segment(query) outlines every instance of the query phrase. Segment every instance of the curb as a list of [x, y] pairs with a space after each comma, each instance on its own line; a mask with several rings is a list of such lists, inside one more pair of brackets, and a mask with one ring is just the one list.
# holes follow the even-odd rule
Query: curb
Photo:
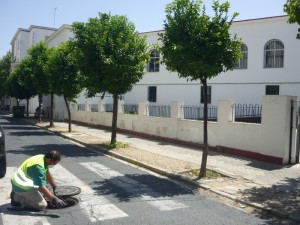
[[110, 151], [100, 147], [92, 144], [88, 144], [84, 142], [63, 134], [63, 133], [56, 131], [51, 131], [45, 127], [39, 126], [35, 124], [34, 125], [39, 127], [53, 134], [60, 136], [64, 138], [78, 143], [85, 146], [91, 150], [104, 155], [108, 155], [113, 157], [127, 162], [132, 164], [146, 169], [156, 173], [174, 180], [180, 181], [188, 184], [194, 187], [197, 187], [211, 192], [221, 196], [232, 200], [248, 206], [253, 207], [258, 209], [269, 213], [281, 218], [285, 219], [289, 219], [300, 223], [300, 217], [264, 206], [261, 204], [253, 202], [248, 202], [226, 193], [216, 190], [192, 180], [178, 174], [166, 171], [163, 170], [154, 166], [149, 165], [127, 157], [114, 152], [110, 152]]

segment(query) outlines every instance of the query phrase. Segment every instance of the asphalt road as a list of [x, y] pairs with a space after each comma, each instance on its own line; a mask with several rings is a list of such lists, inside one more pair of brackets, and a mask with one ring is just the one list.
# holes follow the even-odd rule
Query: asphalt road
[[[151, 174], [127, 164], [89, 150], [83, 146], [78, 145], [20, 120], [0, 115], [0, 123], [4, 128], [6, 135], [7, 163], [8, 167], [7, 174], [0, 182], [0, 211], [0, 223], [7, 225], [47, 224], [71, 224], [75, 225], [90, 224], [125, 224], [132, 225], [151, 224], [194, 225], [198, 224], [207, 225], [235, 224], [240, 225], [274, 224], [274, 223], [254, 216], [211, 200], [178, 184], [161, 177]], [[9, 211], [10, 203], [9, 195], [10, 191], [10, 176], [25, 159], [36, 154], [42, 154], [53, 149], [59, 150], [62, 155], [62, 162], [51, 170], [59, 185], [72, 185], [80, 187], [82, 190], [79, 196], [80, 201], [79, 205], [59, 210], [49, 210], [45, 213], [24, 211]]]

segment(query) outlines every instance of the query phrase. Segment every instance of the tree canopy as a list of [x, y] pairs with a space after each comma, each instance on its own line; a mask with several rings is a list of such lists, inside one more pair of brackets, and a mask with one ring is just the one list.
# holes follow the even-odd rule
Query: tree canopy
[[17, 100], [17, 104], [19, 104], [19, 101], [23, 99], [29, 99], [36, 94], [32, 86], [30, 81], [28, 79], [29, 69], [28, 71], [27, 62], [28, 62], [27, 58], [24, 58], [17, 66], [16, 70], [13, 71], [10, 76], [8, 82], [8, 86], [9, 90], [8, 91], [9, 95], [16, 98]]
[[[300, 26], [300, 0], [287, 0], [286, 4], [284, 4], [284, 11], [288, 14], [289, 18], [288, 22], [291, 23], [298, 23]], [[300, 39], [300, 28], [298, 28], [297, 40], [298, 39]]]
[[4, 96], [6, 95], [8, 90], [7, 89], [7, 82], [10, 75], [11, 67], [12, 55], [10, 51], [8, 53], [0, 59], [0, 97]]
[[49, 78], [48, 74], [45, 71], [45, 66], [47, 63], [49, 53], [49, 49], [47, 45], [43, 42], [39, 42], [29, 48], [27, 57], [28, 57], [27, 67], [29, 74], [28, 72], [29, 79], [32, 83], [33, 89], [35, 90], [35, 94], [37, 94], [39, 98], [39, 116], [38, 120], [41, 121], [42, 109], [41, 105], [42, 103], [42, 96], [45, 94], [50, 94]]
[[231, 24], [238, 14], [234, 13], [230, 19], [228, 15], [230, 4], [227, 2], [220, 4], [217, 0], [213, 1], [212, 7], [215, 15], [211, 17], [206, 14], [206, 9], [201, 0], [175, 0], [166, 6], [166, 19], [164, 25], [165, 32], [160, 34], [160, 41], [163, 43], [160, 49], [163, 55], [163, 61], [166, 65], [167, 69], [173, 71], [177, 71], [179, 76], [192, 80], [200, 80], [204, 88], [204, 124], [203, 128], [204, 144], [200, 174], [200, 178], [206, 176], [206, 167], [208, 151], [207, 118], [207, 80], [218, 75], [220, 73], [234, 68], [236, 64], [241, 56], [241, 41], [233, 34], [229, 32]]
[[234, 68], [235, 65], [241, 56], [240, 52], [241, 44], [240, 40], [234, 35], [229, 34], [229, 30], [233, 20], [238, 14], [236, 13], [229, 19], [228, 12], [230, 4], [227, 2], [220, 4], [215, 0], [212, 7], [215, 13], [214, 17], [209, 17], [206, 13], [206, 8], [202, 5], [202, 1], [196, 0], [176, 0], [166, 6], [166, 20], [164, 26], [165, 32], [160, 34], [160, 39], [163, 44], [160, 50], [162, 51], [164, 62], [169, 70], [177, 71], [180, 77], [184, 77], [193, 80], [197, 80], [205, 78], [209, 79], [221, 73]]
[[99, 13], [99, 17], [95, 18], [90, 18], [87, 23], [81, 23], [77, 22], [73, 23], [72, 28], [75, 36], [73, 41], [78, 49], [77, 56], [79, 68], [84, 78], [84, 83], [87, 89], [88, 96], [93, 96], [97, 93], [107, 92], [113, 95], [114, 100], [112, 130], [112, 135], [111, 142], [113, 145], [116, 141], [116, 136], [117, 106], [118, 96], [124, 94], [132, 89], [133, 84], [139, 81], [144, 73], [144, 66], [149, 59], [148, 46], [145, 40], [145, 37], [141, 37], [135, 29], [134, 24], [128, 20], [126, 16], [122, 16]]
[[45, 68], [49, 76], [49, 79], [51, 92], [64, 97], [65, 103], [68, 111], [69, 123], [69, 132], [71, 132], [71, 115], [69, 105], [69, 101], [74, 101], [78, 94], [81, 92], [82, 88], [80, 74], [78, 71], [76, 58], [74, 56], [74, 51], [75, 47], [72, 42], [68, 41], [60, 44], [59, 46], [53, 47], [49, 53], [47, 64]]

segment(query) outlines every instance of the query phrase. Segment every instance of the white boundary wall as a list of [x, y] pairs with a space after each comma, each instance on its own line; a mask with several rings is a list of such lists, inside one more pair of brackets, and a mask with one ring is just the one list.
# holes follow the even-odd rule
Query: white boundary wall
[[[232, 121], [234, 100], [220, 100], [218, 103], [218, 118], [217, 122], [208, 122], [208, 141], [210, 146], [219, 148], [231, 153], [250, 157], [280, 164], [288, 164], [291, 149], [291, 163], [295, 163], [297, 155], [296, 148], [296, 109], [297, 97], [293, 96], [263, 96], [262, 115], [261, 124], [234, 122]], [[124, 114], [119, 110], [118, 121], [117, 126], [121, 129], [148, 136], [159, 137], [177, 141], [199, 144], [203, 144], [203, 121], [187, 120], [181, 118], [181, 107], [185, 104], [182, 102], [172, 102], [171, 109], [171, 118], [152, 117], [147, 115], [146, 105], [150, 102], [139, 102], [139, 115]], [[71, 109], [72, 120], [86, 124], [105, 126], [110, 127], [112, 122], [112, 113], [108, 112], [103, 112], [104, 106], [103, 100], [99, 105], [100, 112], [91, 112], [88, 101], [85, 111], [79, 111]], [[294, 102], [293, 117], [292, 135], [290, 136], [291, 131], [290, 127], [291, 119], [291, 102]], [[119, 101], [119, 109], [121, 108], [122, 101]]]

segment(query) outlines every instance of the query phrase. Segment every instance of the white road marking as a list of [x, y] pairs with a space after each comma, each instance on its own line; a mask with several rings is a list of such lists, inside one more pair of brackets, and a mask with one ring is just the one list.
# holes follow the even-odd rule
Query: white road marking
[[[100, 176], [105, 179], [110, 179], [118, 177], [118, 179], [114, 180], [115, 183], [129, 192], [135, 191], [133, 187], [138, 187], [138, 191], [145, 188], [145, 192], [149, 191], [153, 195], [142, 194], [141, 199], [146, 201], [151, 205], [157, 208], [162, 211], [169, 211], [178, 209], [187, 208], [188, 206], [183, 203], [164, 197], [160, 197], [160, 194], [150, 189], [145, 185], [142, 184], [135, 180], [128, 177], [125, 178], [124, 175], [118, 172], [96, 162], [91, 162], [87, 163], [79, 163], [82, 165]], [[157, 196], [158, 197], [152, 197], [154, 196], [152, 195]]]
[[11, 207], [10, 202], [10, 198], [11, 186], [10, 179], [13, 174], [17, 169], [16, 167], [7, 167], [7, 171], [5, 177], [1, 179], [0, 186], [0, 201], [1, 215], [3, 219], [3, 224], [8, 225], [13, 225], [17, 224], [20, 225], [37, 224], [46, 225], [50, 225], [46, 218], [47, 217], [40, 217], [33, 213], [31, 217], [30, 212], [24, 212], [10, 211], [6, 208]]
[[68, 185], [77, 186], [81, 188], [80, 201], [79, 205], [85, 214], [90, 218], [91, 222], [101, 221], [118, 218], [127, 217], [128, 215], [116, 206], [112, 204], [104, 197], [98, 194], [90, 187], [80, 180], [74, 175], [60, 165], [56, 165], [51, 171], [54, 177], [58, 181], [58, 185]]

